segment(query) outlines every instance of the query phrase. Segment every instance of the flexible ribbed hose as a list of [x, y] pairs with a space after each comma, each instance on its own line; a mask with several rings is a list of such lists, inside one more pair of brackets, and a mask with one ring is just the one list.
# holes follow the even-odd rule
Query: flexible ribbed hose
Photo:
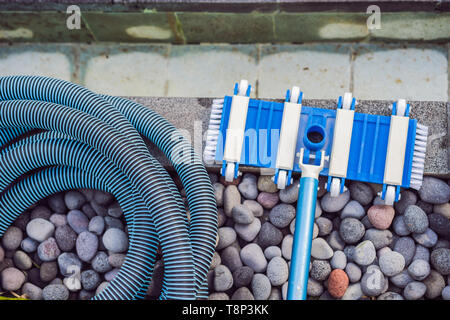
[[[164, 279], [160, 299], [187, 299], [204, 298], [207, 294], [206, 278], [214, 250], [217, 234], [217, 210], [211, 183], [201, 160], [178, 130], [163, 118], [148, 108], [126, 99], [97, 95], [82, 87], [65, 81], [42, 77], [0, 77], [0, 149], [0, 214], [0, 237], [21, 212], [37, 201], [57, 192], [77, 188], [95, 188], [113, 193], [124, 210], [130, 234], [130, 245], [126, 260], [117, 276], [95, 299], [122, 299], [143, 298], [150, 282], [157, 249], [160, 244], [164, 262]], [[186, 191], [190, 214], [189, 222], [179, 192], [168, 174], [158, 162], [150, 155], [140, 134], [146, 137], [158, 147], [169, 159], [177, 172]], [[26, 132], [33, 129], [47, 130], [26, 138], [20, 139]], [[33, 174], [15, 183], [19, 179], [29, 172]]]

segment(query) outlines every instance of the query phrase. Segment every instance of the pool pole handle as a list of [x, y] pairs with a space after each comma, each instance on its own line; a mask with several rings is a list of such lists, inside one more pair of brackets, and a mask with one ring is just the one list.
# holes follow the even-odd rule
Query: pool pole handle
[[300, 180], [300, 184], [297, 205], [296, 219], [290, 268], [288, 284], [287, 300], [306, 300], [307, 296], [307, 287], [308, 283], [311, 248], [315, 216], [317, 193], [319, 180], [318, 179], [319, 174], [323, 167], [326, 153], [322, 150], [320, 165], [303, 164], [303, 155], [304, 149], [302, 148], [300, 152], [300, 166], [302, 170], [302, 176]]
[[288, 287], [287, 300], [306, 300], [309, 271], [310, 259], [316, 204], [318, 180], [310, 177], [300, 179], [299, 197], [298, 197], [296, 218], [294, 235]]

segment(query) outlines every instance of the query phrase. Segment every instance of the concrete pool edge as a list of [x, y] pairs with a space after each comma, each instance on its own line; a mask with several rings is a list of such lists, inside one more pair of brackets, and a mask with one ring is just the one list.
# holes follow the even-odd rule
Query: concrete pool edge
[[[428, 126], [430, 131], [425, 168], [425, 174], [437, 176], [444, 178], [450, 178], [450, 154], [449, 141], [450, 133], [448, 125], [448, 121], [450, 121], [450, 102], [418, 101], [409, 101], [412, 110], [411, 117], [416, 119], [421, 123]], [[210, 109], [212, 98], [181, 98], [159, 97], [126, 97], [128, 98], [149, 107], [164, 117], [178, 128], [183, 130], [191, 139], [197, 153], [201, 153], [203, 149], [204, 143], [202, 136], [206, 131], [210, 114]], [[357, 108], [357, 112], [371, 113], [375, 114], [390, 115], [389, 107], [393, 101], [369, 100], [360, 100]], [[335, 108], [336, 101], [332, 100], [312, 100], [304, 99], [304, 105], [326, 108]], [[151, 145], [150, 150], [165, 167], [169, 166], [168, 160]], [[259, 172], [259, 170], [254, 168], [242, 168], [246, 172], [255, 171]], [[218, 166], [207, 166], [208, 170], [218, 171]], [[201, 147], [198, 141], [202, 141]]]

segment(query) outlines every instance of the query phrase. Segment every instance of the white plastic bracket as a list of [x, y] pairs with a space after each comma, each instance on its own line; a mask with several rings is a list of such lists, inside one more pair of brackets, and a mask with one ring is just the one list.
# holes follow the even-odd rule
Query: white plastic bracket
[[249, 102], [250, 97], [239, 95], [234, 95], [232, 101], [227, 131], [226, 136], [226, 140], [224, 152], [223, 160], [230, 162], [240, 162], [241, 155], [244, 138], [247, 115]]
[[277, 156], [276, 163], [276, 168], [281, 169], [288, 170], [292, 170], [294, 165], [296, 147], [297, 143], [298, 132], [301, 113], [302, 105], [297, 103], [289, 102], [285, 102], [284, 107], [279, 140]]
[[384, 184], [393, 185], [402, 185], [403, 173], [406, 147], [409, 124], [409, 117], [403, 116], [392, 115], [390, 121], [390, 126], [386, 159], [385, 165], [384, 178], [383, 180]]
[[351, 140], [354, 117], [354, 110], [347, 109], [343, 109], [339, 108], [337, 110], [335, 123], [333, 137], [333, 142], [332, 146], [330, 162], [329, 167], [329, 175], [335, 177], [346, 178], [347, 174], [348, 162], [349, 157]]
[[302, 172], [302, 173], [301, 177], [304, 178], [308, 177], [316, 179], [320, 178], [319, 177], [319, 175], [322, 170], [324, 166], [325, 160], [325, 150], [321, 150], [321, 156], [320, 163], [319, 165], [315, 165], [307, 164], [303, 163], [304, 152], [304, 148], [300, 148], [299, 163], [299, 167], [301, 168]]

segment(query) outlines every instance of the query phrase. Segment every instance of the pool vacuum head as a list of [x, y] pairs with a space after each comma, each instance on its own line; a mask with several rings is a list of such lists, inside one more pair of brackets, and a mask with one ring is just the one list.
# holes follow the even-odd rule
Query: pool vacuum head
[[351, 180], [382, 184], [381, 197], [388, 206], [399, 200], [401, 188], [409, 188], [420, 189], [423, 177], [428, 128], [409, 118], [410, 106], [403, 98], [393, 104], [392, 115], [388, 116], [359, 113], [355, 111], [356, 102], [351, 93], [346, 93], [337, 100], [336, 109], [325, 109], [302, 105], [303, 94], [297, 86], [287, 91], [285, 101], [279, 102], [250, 99], [251, 87], [245, 79], [234, 87], [234, 94], [213, 101], [204, 156], [205, 162], [222, 164], [221, 173], [228, 182], [240, 176], [239, 166], [249, 166], [263, 168], [274, 174], [274, 181], [280, 190], [293, 183], [292, 172], [301, 173], [295, 232], [288, 291], [288, 299], [305, 299], [316, 200], [319, 174], [327, 177], [327, 189], [333, 198], [345, 191], [345, 180]]

